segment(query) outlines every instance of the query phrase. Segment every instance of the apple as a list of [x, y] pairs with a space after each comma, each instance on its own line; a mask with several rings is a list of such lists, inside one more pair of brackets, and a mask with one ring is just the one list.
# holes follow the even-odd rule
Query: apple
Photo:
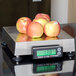
[[22, 17], [18, 19], [16, 23], [16, 27], [19, 32], [22, 33], [26, 33], [27, 26], [31, 23], [31, 19], [27, 17]]
[[49, 21], [50, 21], [50, 18], [48, 14], [40, 13], [38, 13], [35, 17], [36, 19], [40, 18], [44, 18]]
[[27, 29], [27, 33], [29, 37], [33, 38], [37, 38], [42, 36], [43, 34], [43, 28], [41, 24], [37, 22], [31, 22], [28, 27]]
[[60, 24], [56, 21], [51, 21], [47, 23], [44, 27], [44, 31], [45, 35], [51, 37], [55, 37], [59, 35], [60, 31], [61, 27], [60, 29]]
[[32, 21], [40, 23], [44, 28], [44, 24], [45, 26], [48, 21], [46, 19], [42, 18], [37, 18], [39, 19], [35, 19]]
[[16, 38], [16, 42], [23, 42], [28, 40], [28, 35], [26, 34], [19, 33]]

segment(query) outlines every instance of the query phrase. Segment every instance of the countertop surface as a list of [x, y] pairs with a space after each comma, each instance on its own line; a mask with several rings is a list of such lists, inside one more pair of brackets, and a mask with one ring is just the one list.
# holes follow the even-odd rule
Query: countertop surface
[[55, 61], [54, 59], [54, 61], [48, 60], [39, 60], [39, 62], [35, 62], [34, 60], [33, 63], [30, 57], [27, 58], [29, 59], [25, 58], [24, 57], [23, 61], [18, 63], [19, 62], [15, 62], [10, 58], [12, 57], [9, 57], [2, 49], [0, 45], [0, 76], [75, 76], [76, 68], [75, 69], [76, 64], [75, 66], [76, 62], [75, 57], [69, 58], [70, 57], [66, 58], [67, 57], [59, 59]]

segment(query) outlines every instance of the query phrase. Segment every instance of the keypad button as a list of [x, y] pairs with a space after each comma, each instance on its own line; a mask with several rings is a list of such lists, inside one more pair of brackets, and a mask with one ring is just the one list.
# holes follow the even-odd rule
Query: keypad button
[[61, 48], [57, 48], [57, 51], [60, 52], [61, 50]]
[[57, 52], [57, 55], [61, 55], [61, 52]]

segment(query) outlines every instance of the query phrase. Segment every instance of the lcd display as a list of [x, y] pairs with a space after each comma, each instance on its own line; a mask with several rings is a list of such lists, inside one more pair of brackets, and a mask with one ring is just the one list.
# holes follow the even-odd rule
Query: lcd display
[[37, 52], [37, 56], [45, 56], [56, 55], [56, 49], [50, 49], [48, 50], [38, 50]]

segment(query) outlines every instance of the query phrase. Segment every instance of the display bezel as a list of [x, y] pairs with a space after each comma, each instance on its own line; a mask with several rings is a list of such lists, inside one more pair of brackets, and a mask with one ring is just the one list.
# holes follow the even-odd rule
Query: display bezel
[[[40, 59], [49, 58], [62, 57], [63, 55], [63, 48], [60, 46], [56, 46], [48, 47], [50, 46], [44, 47], [40, 47], [42, 46], [38, 47], [33, 47], [32, 50], [33, 55], [33, 59]], [[56, 54], [54, 55], [47, 55], [39, 56], [38, 57], [37, 52], [41, 50], [41, 51], [48, 50], [54, 50], [52, 49], [56, 50]], [[57, 48], [61, 48], [61, 55], [58, 55], [57, 52]]]

